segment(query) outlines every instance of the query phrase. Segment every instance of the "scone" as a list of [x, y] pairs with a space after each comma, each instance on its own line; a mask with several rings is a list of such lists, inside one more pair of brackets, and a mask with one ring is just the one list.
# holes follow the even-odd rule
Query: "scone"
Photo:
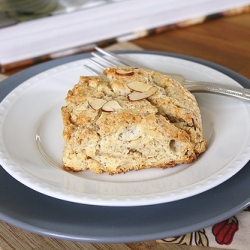
[[113, 174], [147, 168], [163, 168], [172, 167], [177, 164], [192, 163], [206, 148], [206, 143], [202, 131], [202, 122], [199, 108], [194, 96], [179, 83], [170, 77], [154, 71], [128, 67], [115, 67], [104, 70], [105, 79], [100, 76], [81, 76], [79, 82], [68, 93], [66, 100], [67, 105], [61, 108], [64, 126], [63, 135], [65, 142], [63, 156], [63, 163], [66, 170], [80, 171], [88, 169], [96, 173], [106, 172]]

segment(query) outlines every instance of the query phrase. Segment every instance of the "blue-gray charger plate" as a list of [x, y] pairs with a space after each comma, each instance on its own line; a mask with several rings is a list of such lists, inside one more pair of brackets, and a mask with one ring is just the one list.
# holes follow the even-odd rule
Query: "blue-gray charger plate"
[[[237, 174], [218, 186], [200, 194], [181, 200], [155, 205], [127, 207], [97, 206], [80, 204], [56, 199], [37, 192], [25, 186], [13, 178], [2, 168], [0, 168], [0, 219], [13, 225], [32, 232], [46, 236], [69, 240], [102, 243], [119, 243], [145, 241], [159, 239], [176, 236], [201, 229], [228, 218], [246, 208], [250, 202], [250, 161]], [[51, 61], [35, 66], [14, 75], [0, 83], [0, 100], [3, 100], [7, 94], [20, 84], [32, 77], [48, 69], [73, 61], [90, 57], [90, 54], [81, 54]], [[250, 81], [246, 78], [235, 72], [229, 69], [205, 60], [177, 54], [165, 53], [153, 51], [124, 51], [121, 53], [144, 53], [175, 57], [184, 59], [202, 64], [221, 72], [230, 77], [246, 88], [250, 88]]]

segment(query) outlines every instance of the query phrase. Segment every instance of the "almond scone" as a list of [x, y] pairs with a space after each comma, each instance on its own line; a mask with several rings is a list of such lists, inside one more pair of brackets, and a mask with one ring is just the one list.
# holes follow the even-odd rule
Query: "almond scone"
[[170, 77], [154, 71], [128, 67], [115, 67], [104, 70], [105, 79], [100, 76], [81, 76], [79, 82], [68, 93], [66, 99], [67, 106], [62, 107], [62, 114], [64, 126], [63, 135], [65, 142], [63, 156], [63, 163], [66, 170], [80, 171], [88, 169], [96, 173], [106, 172], [113, 174], [147, 168], [163, 168], [172, 167], [177, 164], [192, 163], [206, 148], [206, 143], [202, 131], [202, 122], [199, 108], [194, 96], [179, 83]]

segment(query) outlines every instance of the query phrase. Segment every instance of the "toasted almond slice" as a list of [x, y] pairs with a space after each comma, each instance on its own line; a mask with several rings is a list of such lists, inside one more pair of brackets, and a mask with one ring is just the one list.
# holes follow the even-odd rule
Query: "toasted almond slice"
[[128, 95], [128, 99], [131, 101], [135, 101], [147, 98], [151, 96], [157, 92], [158, 90], [158, 88], [153, 86], [154, 87], [151, 87], [148, 91], [144, 92], [135, 92], [135, 91]]
[[116, 72], [117, 75], [124, 76], [130, 76], [134, 75], [134, 71], [130, 71], [132, 70], [128, 71], [121, 69], [117, 69]]
[[112, 101], [109, 101], [102, 106], [102, 110], [104, 111], [111, 112], [117, 110], [122, 109], [122, 108], [118, 102], [114, 100], [110, 100]]
[[102, 99], [94, 98], [92, 98], [88, 100], [89, 105], [95, 110], [99, 110], [98, 109], [102, 108], [102, 107], [106, 102], [107, 104], [107, 101]]
[[152, 86], [146, 83], [138, 81], [132, 81], [134, 82], [129, 82], [127, 85], [129, 88], [135, 91], [141, 92], [145, 92], [149, 90]]

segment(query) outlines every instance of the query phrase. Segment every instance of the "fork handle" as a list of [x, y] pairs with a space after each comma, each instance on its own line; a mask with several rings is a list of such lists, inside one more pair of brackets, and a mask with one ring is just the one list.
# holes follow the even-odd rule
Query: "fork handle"
[[224, 87], [226, 86], [222, 84], [202, 82], [197, 83], [186, 81], [184, 83], [186, 89], [187, 89], [192, 92], [198, 92], [215, 93], [230, 96], [246, 100], [250, 101], [250, 89], [243, 88], [241, 87], [230, 86]]

